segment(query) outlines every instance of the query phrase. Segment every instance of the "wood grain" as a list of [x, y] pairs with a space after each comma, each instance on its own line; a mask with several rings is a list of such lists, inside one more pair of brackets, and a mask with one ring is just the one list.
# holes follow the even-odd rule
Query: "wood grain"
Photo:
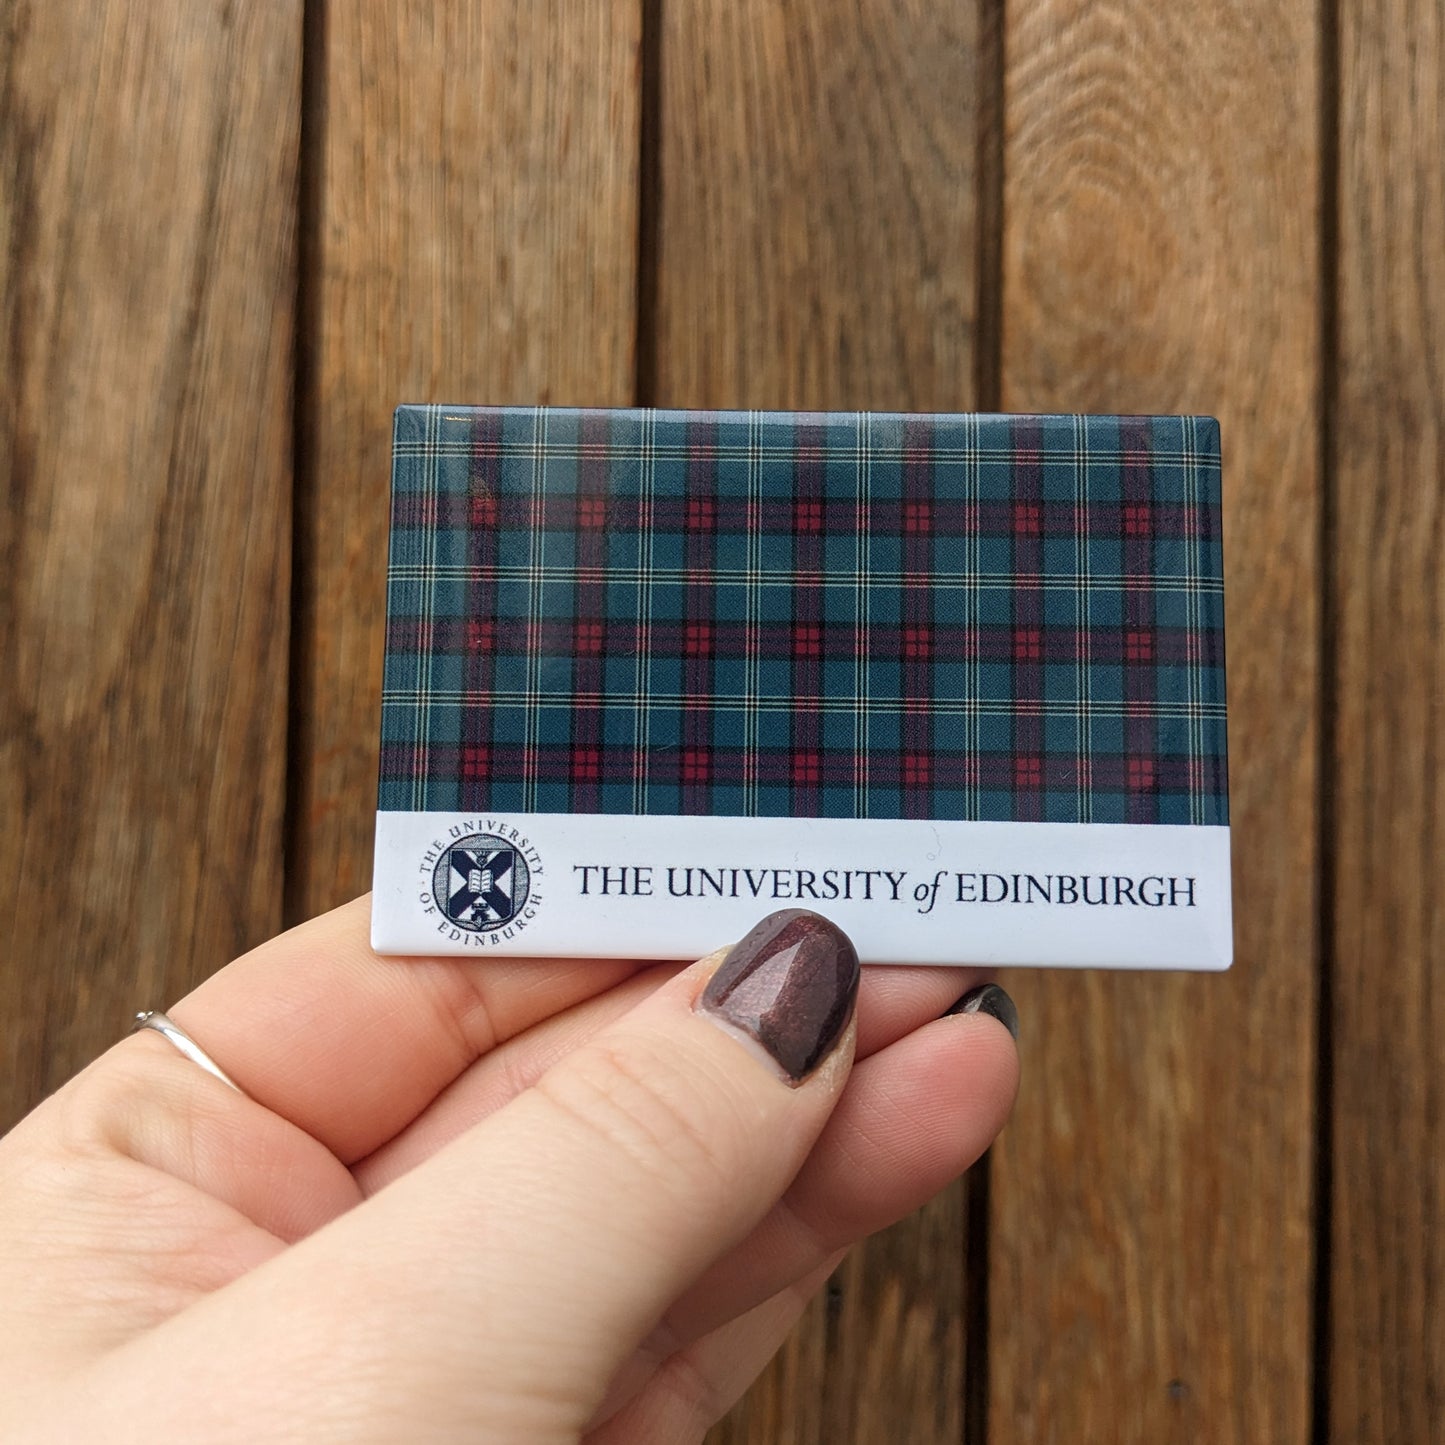
[[656, 351], [657, 405], [962, 409], [975, 397], [977, 76], [979, 27], [974, 5], [889, 4], [868, 0], [849, 7], [775, 0], [703, 1], [662, 8], [661, 205], [659, 210]]
[[0, 1130], [125, 1031], [136, 1008], [162, 1004], [280, 924], [284, 781], [295, 206], [301, 36], [296, 5], [195, 0], [67, 5], [11, 1], [0, 6], [0, 280], [8, 352], [0, 392], [0, 547], [0, 798], [0, 910], [8, 932], [0, 968], [5, 1014]]
[[1334, 461], [1331, 574], [1336, 643], [1332, 681], [1333, 753], [1333, 1149], [1327, 1397], [1330, 1440], [1445, 1441], [1445, 998], [1438, 971], [1445, 956], [1445, 341], [1445, 28], [1439, 5], [1420, 0], [1345, 1], [1340, 8], [1338, 379], [1332, 429]]
[[[661, 406], [964, 409], [974, 402], [978, 233], [976, 203], [978, 25], [974, 7], [868, 1], [855, 6], [715, 1], [661, 8], [660, 167], [656, 247], [655, 401]], [[780, 1359], [714, 1438], [733, 1442], [958, 1441], [963, 1433], [966, 1201], [960, 1185], [915, 1218], [855, 1254], [828, 1297], [815, 1303]]]
[[322, 45], [316, 250], [310, 282], [317, 345], [303, 412], [306, 482], [299, 501], [305, 574], [298, 656], [301, 669], [287, 912], [308, 917], [369, 888], [375, 812], [392, 410], [400, 402], [628, 404], [634, 379], [640, 13], [637, 3], [511, 0], [474, 6], [437, 6], [421, 0], [338, 0], [326, 6]]
[[1312, 1163], [1317, 971], [1318, 422], [1319, 201], [1317, 5], [1300, 0], [1162, 7], [1149, 0], [1043, 0], [1008, 9], [1004, 186], [1003, 402], [1006, 409], [1217, 413], [1224, 431], [1236, 967], [1225, 977], [1015, 975], [1024, 1032], [1024, 1086], [1018, 1113], [995, 1153], [991, 1226], [990, 1442], [1305, 1441], [1310, 1430]]

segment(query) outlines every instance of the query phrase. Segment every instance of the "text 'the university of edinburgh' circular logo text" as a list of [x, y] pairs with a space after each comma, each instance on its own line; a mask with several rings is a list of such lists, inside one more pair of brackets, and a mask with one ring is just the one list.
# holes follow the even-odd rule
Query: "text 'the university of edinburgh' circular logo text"
[[458, 839], [441, 851], [433, 873], [433, 896], [440, 910], [456, 928], [483, 935], [504, 927], [522, 912], [530, 893], [530, 869], [519, 848], [499, 836], [474, 832]]

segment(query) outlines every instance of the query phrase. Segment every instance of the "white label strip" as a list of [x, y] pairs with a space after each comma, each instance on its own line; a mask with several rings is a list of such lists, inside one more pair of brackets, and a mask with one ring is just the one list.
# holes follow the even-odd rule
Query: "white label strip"
[[406, 955], [499, 954], [692, 959], [734, 940], [773, 910], [802, 906], [824, 914], [849, 932], [864, 962], [1220, 970], [1233, 958], [1228, 828], [1203, 826], [529, 814], [475, 814], [379, 812], [371, 939], [378, 952]]

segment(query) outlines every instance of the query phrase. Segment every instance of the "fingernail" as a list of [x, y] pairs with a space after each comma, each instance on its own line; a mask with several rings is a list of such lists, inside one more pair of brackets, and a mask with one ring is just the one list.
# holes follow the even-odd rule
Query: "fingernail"
[[859, 984], [859, 959], [851, 940], [832, 922], [807, 910], [783, 910], [766, 917], [735, 945], [709, 981], [698, 1002], [698, 1009], [741, 1031], [762, 1046], [793, 1082], [802, 1082], [830, 1052], [846, 1028], [853, 1011]]
[[970, 990], [946, 1011], [945, 1017], [958, 1014], [979, 1013], [989, 1014], [1004, 1024], [1016, 1041], [1019, 1037], [1019, 1020], [1016, 1006], [1008, 993], [996, 983], [987, 983]]

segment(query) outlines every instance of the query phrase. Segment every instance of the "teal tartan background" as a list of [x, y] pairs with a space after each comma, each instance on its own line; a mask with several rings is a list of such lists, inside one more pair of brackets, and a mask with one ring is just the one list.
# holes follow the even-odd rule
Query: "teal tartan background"
[[1213, 419], [598, 411], [405, 406], [396, 413], [380, 793], [382, 810], [573, 812], [1222, 824], [1227, 822], [1219, 437]]

